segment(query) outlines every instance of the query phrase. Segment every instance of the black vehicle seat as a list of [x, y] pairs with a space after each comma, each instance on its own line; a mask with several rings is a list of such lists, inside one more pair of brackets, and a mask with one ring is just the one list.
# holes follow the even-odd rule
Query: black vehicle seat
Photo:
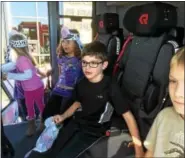
[[125, 51], [127, 48], [127, 47], [130, 43], [133, 38], [133, 37], [130, 33], [127, 38], [126, 38], [124, 42], [121, 50], [118, 56], [113, 69], [113, 74], [111, 75], [115, 76], [119, 68], [119, 63], [123, 56]]
[[119, 28], [119, 18], [118, 14], [114, 13], [103, 13], [105, 14], [100, 14], [96, 16], [96, 18], [92, 24], [93, 29], [97, 30], [97, 32], [96, 36], [94, 40], [100, 41], [102, 43], [106, 46], [108, 55], [109, 65], [107, 69], [106, 69], [104, 73], [107, 75], [111, 76], [112, 74], [114, 64], [121, 49], [121, 47], [123, 40], [123, 30]]
[[[175, 51], [173, 44], [168, 43], [169, 37], [168, 33], [172, 28], [176, 27], [177, 21], [177, 12], [175, 7], [171, 5], [158, 2], [133, 7], [129, 9], [126, 13], [123, 21], [125, 26], [128, 31], [134, 34], [133, 39], [128, 43], [123, 56], [119, 63], [119, 70], [116, 75], [119, 84], [122, 90], [124, 96], [128, 102], [124, 104], [129, 104], [138, 124], [142, 140], [144, 140], [154, 119], [160, 110], [164, 108], [167, 101], [168, 92], [167, 91], [169, 68], [170, 61]], [[95, 156], [104, 157], [109, 157], [107, 150], [103, 148], [107, 146], [108, 140], [119, 138], [122, 142], [126, 142], [120, 137], [124, 132], [126, 136], [127, 127], [120, 129], [120, 124], [124, 124], [123, 121], [118, 123], [117, 119], [112, 125], [112, 130], [113, 134], [117, 133], [116, 137], [113, 136], [111, 137], [111, 128], [108, 134], [110, 137], [106, 137], [102, 141], [98, 142], [85, 151], [81, 156], [87, 158], [90, 154], [92, 158], [95, 154]], [[131, 148], [123, 148], [126, 154]], [[117, 144], [112, 142], [112, 146]], [[116, 119], [116, 114], [113, 118]], [[121, 118], [119, 115], [117, 118]]]
[[171, 59], [175, 51], [174, 46], [167, 41], [170, 40], [169, 32], [172, 28], [176, 27], [177, 21], [177, 12], [175, 7], [171, 5], [157, 2], [130, 8], [125, 15], [123, 22], [126, 29], [134, 34], [133, 39], [130, 44], [125, 51], [124, 55], [125, 54], [119, 64], [120, 70], [117, 75], [119, 84], [120, 84], [123, 94], [127, 99], [128, 104], [130, 105], [139, 126], [140, 131], [142, 139], [144, 140], [154, 119], [160, 110], [164, 108], [164, 103], [167, 92], [169, 65]]
[[172, 29], [171, 29], [169, 33], [169, 39], [168, 43], [171, 43], [174, 47], [176, 51], [181, 47], [183, 46], [184, 31], [184, 28], [182, 27], [176, 27]]

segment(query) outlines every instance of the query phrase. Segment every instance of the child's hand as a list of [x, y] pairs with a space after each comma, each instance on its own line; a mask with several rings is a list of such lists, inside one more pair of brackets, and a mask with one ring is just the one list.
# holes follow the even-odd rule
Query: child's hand
[[144, 157], [144, 153], [142, 145], [141, 147], [138, 147], [135, 153], [135, 158], [143, 158]]
[[[137, 146], [136, 144], [135, 149], [135, 158], [143, 158], [144, 157], [144, 153], [143, 148], [142, 146]], [[128, 144], [128, 148], [130, 148], [134, 147], [134, 144], [135, 143], [131, 142]]]
[[59, 124], [63, 122], [64, 121], [64, 117], [61, 115], [56, 115], [54, 116], [53, 117], [53, 121], [57, 124]]

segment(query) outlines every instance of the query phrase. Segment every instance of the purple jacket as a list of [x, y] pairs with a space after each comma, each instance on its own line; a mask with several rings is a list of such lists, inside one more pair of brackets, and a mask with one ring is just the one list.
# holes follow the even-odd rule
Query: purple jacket
[[60, 58], [58, 58], [58, 64], [61, 70], [61, 75], [59, 77], [58, 81], [55, 86], [53, 90], [53, 94], [54, 93], [61, 96], [66, 97], [70, 97], [72, 94], [73, 89], [75, 85], [78, 81], [83, 75], [81, 66], [81, 62], [79, 58], [75, 57], [71, 57], [63, 56]]

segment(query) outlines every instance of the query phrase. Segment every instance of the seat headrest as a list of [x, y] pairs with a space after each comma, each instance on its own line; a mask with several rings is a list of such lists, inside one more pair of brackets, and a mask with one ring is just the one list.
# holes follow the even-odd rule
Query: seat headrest
[[181, 39], [183, 39], [184, 33], [184, 28], [182, 27], [178, 27], [171, 29], [169, 33], [169, 35], [175, 38], [177, 38], [181, 37]]
[[97, 15], [93, 23], [92, 22], [92, 26], [95, 26], [95, 31], [96, 29], [98, 33], [106, 34], [107, 33], [111, 33], [117, 30], [119, 30], [119, 18], [118, 14], [114, 13], [103, 13], [105, 14], [101, 14]]
[[131, 7], [126, 13], [124, 19], [123, 18], [123, 23], [126, 29], [136, 35], [144, 36], [148, 36], [153, 35], [160, 34], [166, 31], [170, 31], [168, 29], [175, 27], [177, 24], [177, 14], [176, 7], [172, 6], [172, 5], [159, 2], [154, 2], [156, 3], [150, 3], [138, 6]]
[[169, 35], [170, 36], [174, 37], [175, 39], [178, 35], [176, 34], [178, 34], [176, 29], [174, 28], [170, 30]]

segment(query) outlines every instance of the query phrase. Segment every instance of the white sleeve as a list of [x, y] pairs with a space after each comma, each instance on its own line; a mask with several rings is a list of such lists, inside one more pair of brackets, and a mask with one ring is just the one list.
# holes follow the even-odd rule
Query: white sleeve
[[21, 81], [23, 81], [31, 79], [33, 75], [32, 72], [32, 70], [30, 69], [26, 70], [25, 69], [24, 73], [7, 73], [7, 78], [10, 79]]
[[1, 67], [1, 71], [4, 72], [8, 72], [16, 69], [16, 63], [12, 62], [8, 62], [10, 63], [3, 64]]

